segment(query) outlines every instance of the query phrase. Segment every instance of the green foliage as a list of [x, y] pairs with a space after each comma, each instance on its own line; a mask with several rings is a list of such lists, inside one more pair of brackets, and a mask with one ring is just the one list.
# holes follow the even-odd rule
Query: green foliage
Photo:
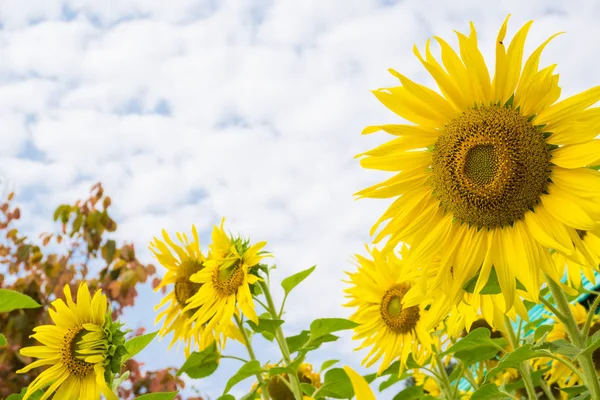
[[216, 344], [214, 344], [199, 352], [193, 352], [177, 372], [177, 376], [179, 376], [185, 372], [190, 378], [197, 379], [203, 378], [209, 376], [216, 371], [219, 365], [220, 355], [217, 350]]
[[281, 285], [285, 292], [286, 296], [299, 284], [304, 280], [315, 270], [316, 266], [307, 269], [299, 272], [284, 279], [281, 283]]
[[322, 398], [324, 397], [340, 399], [348, 399], [353, 397], [354, 393], [351, 382], [345, 371], [341, 368], [335, 368], [328, 370], [325, 374], [323, 384], [316, 398]]
[[328, 361], [324, 361], [321, 366], [320, 371], [324, 371], [339, 362], [339, 360], [326, 360]]
[[468, 364], [489, 359], [496, 355], [501, 348], [501, 345], [505, 343], [504, 339], [491, 339], [490, 334], [490, 330], [484, 327], [475, 329], [462, 339], [454, 344], [439, 356], [454, 354], [455, 357]]
[[320, 338], [327, 335], [337, 331], [353, 329], [359, 325], [352, 321], [346, 319], [340, 318], [323, 318], [321, 319], [317, 319], [312, 322], [310, 326], [310, 335], [309, 342], [315, 342]]
[[264, 318], [260, 317], [258, 325], [251, 321], [250, 320], [246, 321], [247, 323], [254, 332], [263, 334], [268, 333], [269, 335], [265, 339], [270, 340], [275, 337], [278, 326], [279, 327], [285, 322], [280, 319], [276, 319]]
[[499, 389], [495, 384], [491, 383], [483, 384], [479, 389], [475, 391], [471, 397], [471, 400], [502, 400], [509, 399], [512, 397], [499, 390]]
[[26, 295], [12, 290], [6, 289], [0, 289], [0, 313], [9, 312], [19, 309], [27, 309], [38, 308], [42, 306], [30, 297]]
[[394, 396], [393, 400], [418, 400], [422, 399], [425, 393], [422, 387], [418, 386], [411, 386], [401, 391]]
[[2, 334], [0, 332], [0, 347], [2, 346], [6, 346], [7, 342], [6, 337]]
[[223, 394], [227, 394], [231, 388], [237, 384], [245, 379], [255, 375], [265, 372], [258, 361], [253, 360], [244, 364], [228, 381]]
[[126, 350], [127, 350], [127, 354], [122, 357], [122, 362], [124, 362], [130, 358], [134, 357], [136, 355], [141, 351], [154, 339], [158, 332], [153, 332], [151, 333], [135, 337], [127, 341], [124, 345]]

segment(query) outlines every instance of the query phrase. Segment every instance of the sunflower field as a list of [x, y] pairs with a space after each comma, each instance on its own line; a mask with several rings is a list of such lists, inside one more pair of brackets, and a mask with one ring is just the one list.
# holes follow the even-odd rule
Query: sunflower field
[[[14, 226], [22, 217], [11, 192], [0, 207], [0, 398], [11, 400], [113, 400], [124, 399], [157, 400], [236, 400], [376, 399], [385, 396], [395, 399], [600, 399], [600, 285], [600, 138], [600, 85], [568, 97], [562, 96], [555, 65], [541, 65], [542, 52], [559, 33], [539, 44], [531, 54], [525, 54], [525, 42], [533, 22], [521, 26], [512, 38], [507, 38], [508, 16], [495, 38], [495, 65], [483, 57], [474, 23], [467, 33], [456, 32], [459, 48], [434, 35], [439, 54], [432, 51], [430, 42], [414, 47], [414, 56], [438, 86], [431, 89], [390, 68], [399, 85], [373, 90], [375, 97], [391, 112], [394, 124], [371, 125], [362, 130], [363, 136], [381, 132], [380, 144], [355, 156], [362, 167], [389, 173], [389, 178], [355, 192], [355, 198], [390, 199], [390, 207], [373, 223], [366, 249], [357, 248], [351, 265], [338, 270], [344, 289], [338, 300], [349, 312], [349, 317], [318, 317], [300, 332], [288, 329], [286, 303], [299, 285], [309, 285], [318, 266], [301, 268], [283, 279], [273, 278], [275, 248], [258, 238], [230, 232], [225, 216], [211, 230], [209, 243], [200, 243], [199, 230], [191, 222], [186, 232], [155, 231], [148, 246], [154, 265], [140, 261], [131, 242], [115, 239], [118, 225], [110, 213], [112, 202], [101, 184], [93, 185], [88, 199], [58, 206], [53, 216], [56, 231], [31, 240]], [[129, 325], [126, 316], [145, 283], [163, 298], [158, 304], [136, 304], [154, 311], [156, 331], [150, 332]], [[179, 366], [149, 371], [137, 359], [153, 341], [167, 340], [170, 351], [183, 351], [186, 360]], [[351, 350], [364, 351], [361, 371], [351, 367], [352, 360], [333, 359], [315, 363], [329, 342], [343, 341], [347, 333]], [[228, 378], [222, 393], [183, 394], [190, 381], [206, 381], [223, 368]], [[234, 386], [245, 390], [243, 397], [232, 395]], [[229, 350], [233, 344], [245, 349], [243, 354]]]

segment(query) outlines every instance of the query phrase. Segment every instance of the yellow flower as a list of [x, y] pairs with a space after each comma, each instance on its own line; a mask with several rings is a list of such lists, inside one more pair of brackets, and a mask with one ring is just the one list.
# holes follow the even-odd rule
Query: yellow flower
[[475, 289], [476, 294], [485, 286], [493, 265], [506, 302], [506, 309], [511, 309], [516, 297], [516, 279], [537, 300], [544, 272], [557, 282], [562, 274], [551, 260], [549, 248], [571, 257], [582, 248], [577, 230], [598, 232], [600, 227], [600, 172], [586, 167], [600, 165], [600, 140], [595, 138], [600, 128], [600, 108], [589, 108], [600, 99], [600, 86], [558, 102], [561, 91], [554, 65], [539, 69], [540, 54], [551, 38], [538, 47], [522, 66], [525, 39], [532, 22], [522, 26], [506, 49], [507, 17], [497, 37], [495, 74], [492, 78], [478, 47], [477, 34], [472, 23], [469, 36], [458, 33], [460, 56], [442, 38], [434, 37], [441, 47], [442, 65], [434, 58], [427, 42], [425, 58], [415, 47], [415, 54], [439, 86], [442, 95], [410, 80], [396, 71], [390, 70], [402, 86], [375, 90], [374, 94], [385, 106], [414, 125], [382, 125], [365, 128], [364, 134], [383, 130], [395, 136], [393, 140], [360, 155], [362, 167], [397, 173], [389, 179], [357, 193], [358, 197], [396, 198], [373, 228], [373, 233], [385, 222], [375, 239], [375, 243], [388, 236], [385, 250], [392, 250], [400, 241], [413, 244], [406, 262], [408, 270], [425, 271], [435, 257], [441, 258], [441, 268], [428, 293], [447, 293], [450, 303], [461, 301], [464, 285], [479, 273]]
[[356, 350], [372, 346], [371, 350], [362, 363], [369, 367], [383, 357], [378, 373], [386, 369], [395, 359], [400, 359], [400, 374], [403, 370], [410, 354], [419, 362], [430, 355], [432, 341], [430, 334], [426, 329], [427, 321], [426, 303], [409, 307], [402, 306], [403, 298], [410, 288], [412, 283], [403, 279], [404, 262], [393, 253], [383, 254], [376, 249], [371, 250], [372, 260], [356, 255], [359, 266], [357, 273], [349, 273], [351, 287], [344, 290], [350, 300], [345, 306], [359, 308], [349, 319], [359, 324], [352, 339], [364, 341]]
[[190, 276], [202, 269], [205, 258], [200, 249], [199, 237], [196, 227], [192, 225], [192, 243], [185, 233], [176, 233], [181, 245], [174, 242], [164, 229], [162, 233], [164, 242], [156, 238], [150, 244], [150, 249], [156, 257], [160, 264], [164, 266], [167, 270], [155, 292], [167, 286], [173, 285], [173, 290], [169, 292], [155, 308], [157, 310], [166, 306], [166, 309], [159, 313], [156, 319], [156, 324], [165, 319], [159, 331], [159, 335], [163, 337], [173, 332], [173, 337], [169, 349], [178, 341], [183, 341], [186, 359], [189, 355], [191, 349], [198, 350], [203, 349], [213, 342], [212, 337], [201, 338], [202, 327], [196, 328], [190, 318], [194, 310], [183, 311], [188, 301], [200, 288], [200, 284], [190, 281]]
[[[294, 396], [292, 392], [285, 382], [278, 376], [274, 376], [268, 379], [268, 373], [264, 373], [265, 380], [268, 380], [266, 388], [270, 398], [274, 400], [294, 400]], [[312, 371], [312, 365], [308, 363], [302, 363], [298, 368], [297, 374], [299, 382], [309, 384], [318, 389], [321, 385], [320, 373]], [[308, 400], [313, 398], [304, 395], [303, 400]], [[275, 365], [266, 365], [267, 369], [277, 366]], [[288, 377], [287, 374], [283, 374], [283, 376], [287, 381]], [[261, 393], [262, 389], [259, 389], [257, 393]], [[255, 383], [253, 387], [254, 389], [258, 383]]]
[[563, 254], [556, 252], [552, 254], [553, 259], [557, 265], [557, 268], [562, 271], [566, 265], [568, 274], [568, 280], [571, 286], [578, 288], [581, 286], [581, 273], [583, 273], [590, 282], [595, 282], [594, 272], [594, 268], [600, 264], [600, 233], [596, 232], [577, 230], [577, 235], [572, 237], [572, 239], [576, 245], [576, 250], [572, 256], [568, 257]]
[[[53, 309], [48, 310], [54, 325], [43, 325], [35, 328], [32, 336], [42, 345], [22, 348], [20, 352], [24, 356], [40, 358], [17, 372], [24, 373], [41, 366], [50, 366], [39, 375], [28, 387], [23, 399], [26, 400], [39, 389], [51, 385], [40, 399], [44, 400], [54, 394], [54, 398], [63, 400], [99, 400], [102, 393], [108, 400], [119, 400], [108, 386], [105, 377], [105, 367], [113, 361], [107, 349], [114, 344], [121, 352], [125, 334], [119, 330], [118, 324], [114, 324], [107, 313], [108, 302], [106, 296], [99, 290], [91, 297], [87, 284], [82, 282], [77, 293], [77, 304], [73, 300], [69, 285], [64, 286], [65, 301], [58, 299], [52, 302]], [[107, 331], [112, 333], [109, 338]], [[121, 353], [118, 360], [119, 366]]]
[[439, 388], [435, 379], [430, 376], [425, 374], [419, 370], [414, 370], [411, 376], [415, 379], [415, 383], [417, 386], [421, 386], [426, 393], [434, 397], [438, 397], [442, 394]]
[[190, 298], [184, 311], [193, 310], [192, 320], [197, 324], [206, 324], [206, 328], [202, 335], [213, 334], [210, 332], [222, 333], [230, 327], [233, 316], [239, 314], [238, 309], [250, 320], [258, 324], [258, 319], [255, 310], [250, 285], [254, 284], [261, 279], [250, 272], [250, 269], [258, 265], [265, 256], [260, 254], [260, 250], [265, 246], [267, 242], [261, 242], [251, 246], [245, 241], [228, 237], [223, 228], [224, 219], [220, 227], [214, 226], [209, 257], [205, 260], [203, 268], [190, 277], [191, 281], [200, 285], [199, 290]]

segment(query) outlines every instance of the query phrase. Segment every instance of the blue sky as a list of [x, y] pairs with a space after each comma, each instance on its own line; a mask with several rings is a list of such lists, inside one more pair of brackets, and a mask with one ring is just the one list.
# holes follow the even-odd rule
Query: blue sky
[[[568, 31], [548, 46], [541, 63], [558, 63], [564, 97], [599, 83], [598, 55], [600, 51], [598, 19], [600, 8], [594, 1], [511, 1], [501, 2], [459, 1], [293, 0], [277, 1], [255, 0], [106, 0], [95, 2], [83, 0], [2, 0], [0, 14], [0, 174], [16, 192], [24, 217], [21, 227], [31, 233], [52, 230], [51, 217], [55, 205], [85, 197], [91, 185], [101, 180], [112, 198], [119, 227], [117, 239], [134, 240], [144, 262], [152, 262], [146, 244], [165, 227], [169, 232], [189, 230], [196, 223], [206, 247], [210, 228], [225, 215], [228, 229], [269, 243], [277, 268], [273, 278], [276, 283], [287, 275], [316, 264], [318, 270], [289, 300], [286, 331], [293, 335], [318, 317], [349, 315], [342, 307], [343, 271], [351, 269], [351, 255], [364, 252], [370, 226], [389, 203], [382, 200], [354, 200], [351, 194], [386, 177], [383, 173], [361, 170], [354, 155], [386, 139], [380, 136], [361, 137], [360, 132], [365, 125], [398, 122], [398, 118], [377, 102], [368, 90], [396, 84], [386, 68], [393, 68], [421, 83], [433, 84], [412, 53], [413, 43], [423, 49], [427, 38], [438, 34], [454, 43], [453, 30], [467, 31], [470, 19], [477, 25], [481, 48], [488, 61], [493, 63], [494, 40], [505, 14], [512, 13], [509, 36], [528, 19], [535, 19], [525, 51], [530, 51], [553, 32]], [[157, 304], [160, 297], [146, 288], [126, 318], [131, 327], [144, 326], [153, 331], [154, 312], [148, 304]], [[149, 368], [182, 364], [183, 352], [166, 352], [167, 340], [153, 344], [141, 357]], [[356, 367], [364, 353], [352, 353], [353, 344], [347, 335], [311, 361], [339, 358]], [[224, 362], [214, 378], [194, 383], [203, 393], [218, 396], [235, 364]], [[275, 358], [273, 349], [266, 349], [262, 361]], [[231, 354], [243, 354], [243, 349], [233, 344]]]

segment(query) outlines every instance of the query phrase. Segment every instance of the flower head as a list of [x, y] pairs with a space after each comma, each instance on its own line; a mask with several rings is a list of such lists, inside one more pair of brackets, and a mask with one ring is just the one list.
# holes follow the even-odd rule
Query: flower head
[[41, 366], [49, 366], [28, 386], [24, 399], [25, 400], [40, 388], [50, 385], [41, 399], [45, 400], [54, 394], [54, 398], [67, 400], [86, 399], [99, 399], [101, 394], [110, 400], [119, 400], [109, 387], [113, 373], [119, 372], [121, 364], [121, 357], [127, 353], [124, 347], [125, 333], [120, 329], [122, 325], [113, 322], [108, 310], [108, 300], [98, 289], [92, 298], [86, 282], [79, 286], [76, 302], [73, 301], [69, 285], [64, 286], [65, 301], [61, 299], [54, 300], [49, 313], [54, 325], [43, 325], [35, 328], [32, 337], [39, 341], [41, 345], [22, 348], [20, 352], [23, 356], [40, 358], [17, 372], [24, 373]]
[[469, 35], [458, 33], [460, 56], [442, 38], [435, 38], [441, 49], [442, 64], [434, 58], [427, 42], [425, 58], [415, 47], [415, 54], [437, 83], [441, 94], [414, 82], [396, 71], [390, 71], [400, 82], [400, 86], [375, 90], [374, 94], [388, 108], [413, 124], [378, 125], [365, 128], [365, 134], [383, 130], [395, 137], [389, 142], [359, 155], [362, 167], [395, 172], [396, 176], [357, 193], [358, 197], [395, 198], [393, 203], [374, 226], [372, 234], [383, 224], [375, 239], [376, 243], [387, 236], [386, 252], [402, 241], [413, 246], [406, 261], [408, 270], [421, 271], [423, 275], [437, 257], [441, 262], [440, 272], [429, 285], [428, 296], [441, 292], [447, 294], [448, 302], [455, 304], [462, 300], [465, 283], [478, 276], [474, 293], [480, 293], [494, 269], [509, 311], [517, 297], [517, 281], [536, 301], [545, 274], [557, 282], [564, 272], [551, 260], [549, 248], [579, 261], [584, 244], [576, 239], [578, 231], [599, 232], [600, 225], [600, 172], [588, 167], [600, 165], [600, 140], [595, 137], [600, 129], [600, 108], [589, 108], [600, 99], [600, 86], [558, 102], [561, 90], [553, 66], [539, 68], [541, 53], [552, 37], [539, 46], [523, 64], [524, 43], [532, 22], [521, 28], [509, 44], [506, 40], [507, 18], [497, 37], [495, 73], [491, 75], [478, 48], [478, 38], [472, 23]]
[[418, 361], [430, 355], [432, 340], [429, 332], [426, 328], [428, 312], [425, 303], [416, 306], [406, 307], [402, 305], [404, 297], [411, 287], [412, 283], [403, 279], [403, 260], [390, 253], [385, 255], [375, 249], [371, 250], [372, 260], [356, 255], [359, 265], [358, 272], [348, 273], [351, 286], [345, 290], [350, 301], [345, 306], [359, 308], [349, 319], [359, 324], [355, 329], [354, 339], [364, 341], [359, 348], [373, 347], [363, 362], [368, 367], [383, 357], [378, 373], [386, 369], [395, 359], [399, 359], [401, 364], [400, 372], [404, 368], [410, 354]]
[[220, 334], [230, 329], [232, 318], [240, 312], [253, 322], [258, 323], [258, 319], [254, 306], [250, 285], [257, 283], [260, 279], [257, 275], [253, 274], [251, 270], [256, 267], [265, 256], [260, 252], [267, 242], [261, 242], [250, 246], [248, 241], [227, 236], [223, 227], [224, 219], [219, 227], [215, 226], [213, 230], [209, 256], [204, 263], [204, 267], [190, 277], [191, 282], [200, 285], [199, 290], [190, 298], [184, 311], [192, 311], [191, 319], [198, 325], [206, 324], [206, 331], [201, 335], [205, 336], [214, 332]]

